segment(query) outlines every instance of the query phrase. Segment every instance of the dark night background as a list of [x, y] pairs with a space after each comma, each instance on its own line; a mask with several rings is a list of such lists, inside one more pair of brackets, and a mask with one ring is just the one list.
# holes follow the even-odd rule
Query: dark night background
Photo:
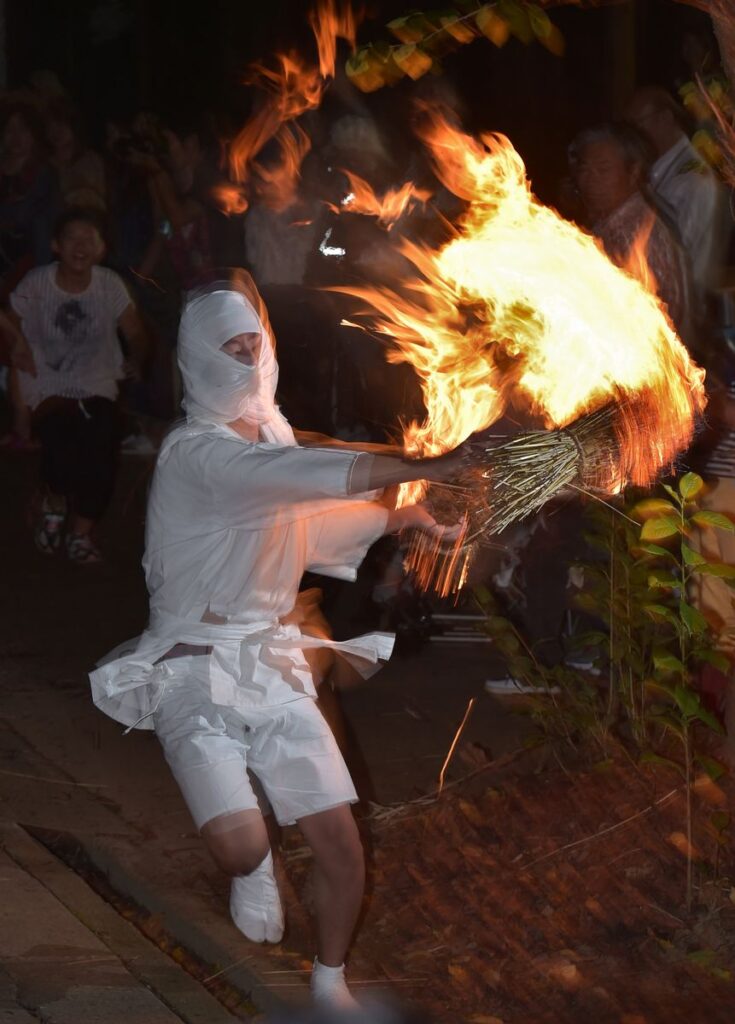
[[[97, 142], [105, 119], [149, 106], [165, 116], [214, 111], [225, 135], [239, 124], [249, 110], [249, 94], [241, 79], [250, 60], [267, 57], [279, 48], [313, 46], [306, 23], [309, 0], [271, 0], [267, 3], [219, 0], [189, 6], [176, 0], [79, 0], [73, 4], [58, 0], [11, 0], [6, 5], [7, 86], [21, 86], [35, 69], [52, 68], [83, 110]], [[578, 128], [617, 113], [634, 86], [651, 81], [672, 87], [689, 76], [680, 51], [683, 32], [709, 29], [709, 19], [702, 13], [669, 0], [641, 0], [592, 10], [559, 7], [551, 13], [567, 40], [566, 56], [557, 59], [538, 45], [524, 46], [512, 39], [499, 51], [488, 42], [463, 47], [443, 64], [466, 104], [467, 127], [507, 132], [525, 159], [538, 193], [550, 199], [564, 164], [564, 147]], [[385, 37], [384, 22], [411, 9], [411, 0], [368, 4], [369, 16], [359, 31], [360, 42]], [[392, 113], [412, 84], [405, 81], [392, 90], [383, 90], [366, 101], [382, 115], [381, 122], [401, 132]]]

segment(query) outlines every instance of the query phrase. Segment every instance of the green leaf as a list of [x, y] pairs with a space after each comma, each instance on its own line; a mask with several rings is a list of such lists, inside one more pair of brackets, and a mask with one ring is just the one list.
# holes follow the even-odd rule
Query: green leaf
[[507, 657], [507, 664], [512, 676], [520, 678], [527, 678], [532, 672], [536, 671], [536, 667], [531, 659], [524, 655], [517, 655], [516, 657]]
[[439, 18], [440, 23], [444, 30], [457, 41], [464, 44], [471, 42], [476, 36], [474, 29], [467, 21], [461, 21], [457, 12], [447, 11], [449, 12], [441, 12]]
[[692, 500], [701, 490], [704, 484], [702, 479], [697, 473], [689, 472], [680, 479], [678, 485], [679, 492], [685, 501]]
[[728, 565], [723, 563], [706, 563], [695, 566], [693, 572], [703, 575], [707, 575], [728, 580], [735, 580], [735, 566]]
[[516, 655], [520, 649], [520, 643], [513, 633], [504, 632], [499, 635], [495, 638], [495, 645], [503, 654], [511, 656]]
[[706, 564], [706, 560], [699, 552], [692, 548], [684, 542], [681, 543], [681, 549], [683, 560], [686, 565], [695, 566]]
[[682, 740], [684, 737], [684, 727], [680, 721], [668, 712], [657, 712], [659, 713], [649, 715], [648, 720], [662, 726], [676, 735]]
[[655, 569], [649, 572], [647, 579], [647, 584], [650, 589], [663, 589], [670, 590], [675, 589], [681, 586], [681, 581], [668, 570], [664, 569]]
[[671, 516], [664, 516], [657, 518], [653, 518], [646, 521], [641, 529], [640, 538], [645, 541], [662, 539], [668, 537], [673, 536], [679, 532], [680, 526], [678, 519]]
[[640, 550], [648, 554], [660, 557], [667, 557], [675, 562], [677, 561], [673, 553], [664, 547], [650, 543], [645, 543], [640, 545]]
[[403, 43], [407, 44], [418, 42], [424, 37], [425, 33], [424, 27], [419, 19], [414, 15], [407, 15], [392, 20], [386, 25], [387, 29]]
[[472, 592], [483, 611], [490, 611], [494, 609], [496, 605], [492, 592], [484, 585], [479, 584], [472, 587]]
[[662, 766], [675, 770], [685, 777], [685, 771], [682, 765], [673, 760], [658, 754], [651, 750], [647, 750], [642, 753], [639, 758], [639, 763], [645, 765], [651, 765]]
[[477, 12], [475, 22], [478, 28], [495, 46], [500, 48], [507, 42], [511, 30], [508, 20], [500, 15], [496, 10], [496, 4], [489, 3], [482, 6]]
[[700, 700], [698, 694], [689, 687], [683, 684], [678, 684], [674, 689], [674, 698], [679, 708], [685, 716], [691, 718], [696, 716], [700, 706]]
[[665, 491], [678, 503], [680, 502], [679, 496], [675, 490], [670, 486], [664, 483], [662, 486]]
[[645, 604], [642, 608], [643, 611], [655, 619], [661, 619], [667, 622], [678, 630], [680, 629], [680, 623], [672, 611], [665, 606], [658, 604]]
[[731, 665], [730, 659], [725, 655], [718, 651], [710, 649], [698, 649], [693, 652], [693, 656], [696, 660], [708, 663], [712, 665], [720, 671], [726, 673], [730, 671]]
[[644, 521], [673, 513], [678, 516], [680, 510], [670, 502], [660, 498], [647, 498], [635, 504], [630, 511], [630, 515], [640, 521]]
[[652, 677], [648, 677], [643, 682], [643, 688], [647, 691], [653, 691], [659, 693], [664, 693], [665, 695], [673, 700], [673, 686], [671, 682]]
[[433, 62], [431, 57], [415, 43], [408, 43], [393, 49], [393, 60], [397, 67], [415, 81], [423, 76], [432, 66]]
[[682, 599], [679, 603], [679, 612], [681, 619], [689, 633], [693, 635], [706, 633], [708, 629], [708, 624], [702, 613]]
[[684, 674], [686, 669], [681, 660], [672, 654], [664, 652], [654, 652], [653, 659], [653, 663], [655, 668], [664, 672], [674, 672]]
[[497, 7], [498, 13], [507, 23], [512, 34], [525, 44], [530, 43], [534, 36], [526, 9], [514, 0], [498, 0]]
[[696, 714], [696, 718], [718, 735], [723, 735], [724, 731], [723, 727], [719, 720], [700, 703]]
[[513, 634], [515, 631], [511, 622], [507, 619], [503, 617], [495, 615], [488, 615], [485, 619], [485, 627], [488, 633], [492, 636], [499, 636], [503, 634]]
[[527, 4], [527, 10], [530, 24], [533, 32], [539, 40], [545, 40], [549, 38], [552, 30], [552, 24], [550, 18], [543, 9], [536, 4]]
[[[724, 775], [728, 773], [727, 767], [719, 761], [706, 755], [697, 754], [695, 758], [696, 763], [700, 765], [711, 780], [716, 781]], [[729, 814], [725, 814], [729, 822]]]
[[709, 967], [715, 960], [717, 955], [713, 949], [701, 949], [692, 951], [686, 954], [688, 960], [698, 965], [698, 966]]
[[708, 510], [699, 510], [691, 516], [691, 521], [701, 526], [713, 526], [724, 530], [728, 532], [735, 532], [735, 526], [731, 520], [726, 516], [720, 513]]

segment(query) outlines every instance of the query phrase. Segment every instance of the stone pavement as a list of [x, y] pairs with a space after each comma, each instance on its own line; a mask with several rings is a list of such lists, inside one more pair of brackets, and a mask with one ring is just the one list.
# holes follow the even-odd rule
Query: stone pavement
[[235, 1019], [204, 989], [111, 908], [80, 879], [17, 826], [4, 823], [0, 828], [0, 1019], [8, 1024], [127, 1024], [128, 1020], [141, 1024], [225, 1024]]

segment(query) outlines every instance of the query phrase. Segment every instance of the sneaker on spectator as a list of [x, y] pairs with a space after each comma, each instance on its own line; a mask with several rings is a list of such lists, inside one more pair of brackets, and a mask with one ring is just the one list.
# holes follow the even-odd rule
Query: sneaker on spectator
[[558, 686], [547, 687], [542, 685], [536, 686], [523, 682], [512, 677], [505, 677], [496, 679], [487, 679], [484, 684], [484, 688], [487, 693], [494, 695], [510, 695], [542, 693], [547, 694], [555, 694], [561, 692]]
[[569, 668], [580, 672], [584, 672], [593, 676], [601, 676], [601, 669], [592, 658], [582, 655], [569, 655], [564, 660], [564, 665]]
[[49, 505], [48, 500], [44, 498], [39, 519], [34, 532], [34, 539], [37, 549], [45, 555], [54, 555], [60, 548], [62, 532], [65, 516], [65, 509], [54, 509]]
[[81, 564], [98, 564], [102, 559], [102, 555], [88, 534], [76, 534], [72, 533], [67, 535], [66, 540], [66, 550], [69, 560]]

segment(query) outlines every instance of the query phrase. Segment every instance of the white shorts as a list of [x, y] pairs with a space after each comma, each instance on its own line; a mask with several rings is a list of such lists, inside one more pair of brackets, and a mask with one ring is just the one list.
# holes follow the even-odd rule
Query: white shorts
[[248, 772], [252, 772], [262, 786], [280, 825], [294, 824], [299, 818], [357, 800], [356, 790], [330, 728], [312, 697], [301, 697], [289, 703], [263, 709], [229, 707], [213, 704], [207, 690], [205, 658], [183, 657], [168, 661], [175, 674], [170, 678], [154, 716], [155, 729], [166, 758], [198, 829], [215, 817], [259, 807]]

